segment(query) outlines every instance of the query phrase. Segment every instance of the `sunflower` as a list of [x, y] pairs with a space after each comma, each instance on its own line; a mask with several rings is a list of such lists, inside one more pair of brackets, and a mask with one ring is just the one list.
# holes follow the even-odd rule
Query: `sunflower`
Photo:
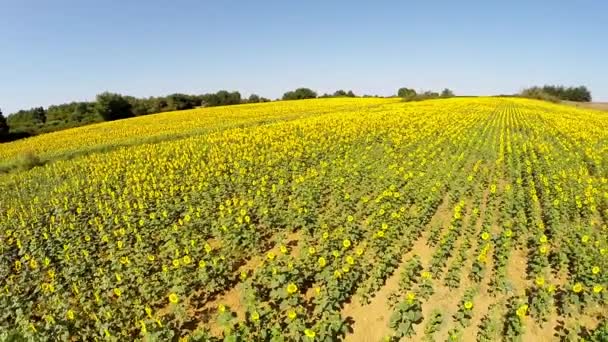
[[287, 287], [287, 292], [290, 294], [296, 293], [298, 291], [298, 287], [293, 283], [290, 283]]
[[323, 257], [319, 257], [318, 262], [319, 266], [322, 268], [326, 266], [326, 259]]
[[540, 276], [536, 277], [535, 281], [536, 285], [541, 286], [543, 286], [545, 284], [545, 280], [544, 277]]
[[523, 318], [526, 314], [528, 309], [528, 305], [526, 304], [522, 304], [524, 305], [519, 306], [517, 310], [516, 311], [517, 316], [520, 316], [518, 317]]
[[174, 293], [171, 293], [168, 297], [170, 302], [174, 304], [178, 303], [179, 299], [178, 295]]
[[145, 335], [147, 332], [147, 328], [145, 322], [142, 320], [138, 321], [140, 322], [140, 327], [141, 327], [140, 331], [142, 335]]
[[305, 329], [304, 332], [306, 336], [310, 339], [314, 339], [316, 335], [317, 334], [313, 331], [309, 329]]
[[415, 293], [411, 292], [408, 292], [406, 296], [409, 303], [412, 303], [416, 297]]
[[211, 252], [212, 250], [211, 244], [210, 246], [207, 242], [206, 244], [205, 242], [204, 249], [208, 255]]

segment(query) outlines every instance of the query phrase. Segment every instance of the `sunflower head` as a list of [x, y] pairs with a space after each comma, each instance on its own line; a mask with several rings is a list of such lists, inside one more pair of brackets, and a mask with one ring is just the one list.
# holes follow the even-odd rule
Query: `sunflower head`
[[287, 292], [290, 294], [296, 293], [298, 291], [298, 287], [293, 283], [290, 283], [287, 287]]
[[178, 295], [174, 293], [171, 293], [168, 298], [169, 298], [169, 301], [174, 304], [178, 303], [179, 299]]

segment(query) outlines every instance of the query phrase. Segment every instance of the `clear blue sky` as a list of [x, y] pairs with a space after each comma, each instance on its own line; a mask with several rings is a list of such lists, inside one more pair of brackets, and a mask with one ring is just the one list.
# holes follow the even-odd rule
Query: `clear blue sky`
[[528, 85], [550, 83], [573, 85], [585, 84], [592, 90], [595, 100], [608, 101], [608, 3], [604, 1], [365, 1], [234, 1], [52, 0], [0, 0], [0, 106], [5, 114], [34, 106], [93, 99], [97, 93], [107, 90], [137, 96], [165, 95], [173, 92], [200, 93], [222, 89], [239, 90], [244, 96], [252, 92], [274, 98], [295, 87], [306, 86], [321, 92], [332, 92], [338, 88], [351, 89], [358, 93], [389, 95], [402, 85], [422, 89], [452, 88], [457, 94], [484, 94], [513, 93]]

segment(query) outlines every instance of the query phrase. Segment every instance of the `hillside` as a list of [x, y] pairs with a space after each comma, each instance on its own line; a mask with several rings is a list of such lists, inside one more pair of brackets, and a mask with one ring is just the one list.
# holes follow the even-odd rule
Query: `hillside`
[[[403, 102], [398, 99], [319, 99], [195, 109], [103, 123], [43, 135], [0, 145], [0, 164], [8, 172], [0, 175], [0, 262], [1, 296], [0, 340], [12, 334], [36, 340], [175, 340], [179, 337], [203, 341], [238, 340], [369, 341], [407, 339], [465, 341], [602, 339], [608, 316], [608, 116], [601, 112], [525, 99], [482, 97]], [[20, 170], [21, 158], [34, 154], [46, 165]]]
[[272, 103], [249, 104], [234, 106], [203, 108], [173, 112], [169, 112], [89, 125], [41, 135], [0, 145], [0, 170], [9, 170], [20, 167], [21, 159], [33, 154], [43, 162], [86, 154], [91, 152], [111, 150], [123, 146], [131, 146], [145, 143], [172, 140], [230, 128], [266, 124], [277, 121], [290, 120], [335, 111], [349, 111], [372, 105], [399, 101], [395, 99], [366, 99], [365, 101], [349, 99], [321, 99], [304, 101], [287, 101]]

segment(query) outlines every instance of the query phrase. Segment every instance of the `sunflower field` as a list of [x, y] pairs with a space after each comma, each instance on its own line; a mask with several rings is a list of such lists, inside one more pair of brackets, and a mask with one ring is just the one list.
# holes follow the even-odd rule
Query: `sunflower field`
[[31, 152], [46, 162], [29, 170], [14, 169], [0, 176], [0, 340], [49, 341], [481, 341], [608, 341], [608, 113], [529, 100], [510, 98], [453, 98], [406, 103], [396, 99], [319, 99], [196, 109], [97, 124], [0, 145], [0, 164], [9, 164]]

